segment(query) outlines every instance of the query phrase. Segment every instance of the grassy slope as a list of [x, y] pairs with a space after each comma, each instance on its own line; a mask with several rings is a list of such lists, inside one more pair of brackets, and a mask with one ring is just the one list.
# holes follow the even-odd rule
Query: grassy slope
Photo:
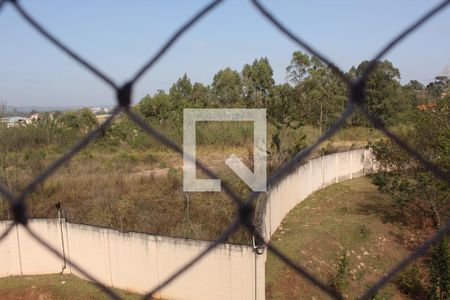
[[[96, 286], [91, 283], [78, 278], [72, 275], [58, 275], [23, 276], [13, 276], [0, 279], [0, 298], [5, 300], [28, 299], [50, 300], [54, 299], [109, 299], [109, 297], [99, 290]], [[127, 292], [122, 290], [114, 289], [123, 299], [140, 299], [143, 295]]]
[[[348, 284], [343, 293], [353, 300], [402, 257], [406, 255], [409, 249], [417, 243], [418, 239], [423, 233], [404, 226], [397, 222], [396, 213], [388, 198], [378, 192], [375, 186], [371, 184], [369, 178], [363, 177], [328, 187], [314, 194], [292, 210], [272, 238], [272, 243], [290, 257], [327, 283], [330, 283], [331, 276], [335, 274], [340, 256], [346, 251], [349, 255], [349, 273], [346, 277]], [[270, 253], [266, 265], [266, 290], [268, 299], [327, 299], [326, 295], [298, 276]], [[391, 283], [380, 293], [381, 299], [400, 299], [404, 298], [395, 285]]]

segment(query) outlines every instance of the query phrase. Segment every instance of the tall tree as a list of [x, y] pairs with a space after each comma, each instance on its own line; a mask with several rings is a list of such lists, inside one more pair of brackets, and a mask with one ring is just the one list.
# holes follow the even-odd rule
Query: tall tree
[[413, 90], [418, 91], [422, 91], [426, 88], [425, 87], [423, 84], [416, 80], [410, 80], [410, 81], [406, 86], [412, 89]]
[[293, 88], [289, 84], [285, 83], [285, 84], [275, 86], [271, 97], [267, 107], [268, 117], [271, 122], [275, 124], [281, 124], [283, 128], [285, 125], [289, 124], [293, 121], [299, 120], [299, 115], [296, 113], [299, 109], [298, 103], [295, 100], [293, 92]]
[[160, 124], [164, 124], [168, 120], [171, 115], [172, 111], [174, 108], [174, 102], [172, 102], [170, 96], [162, 90], [158, 90], [152, 97], [148, 95], [143, 98], [139, 103], [136, 108], [146, 119], [151, 120], [157, 120]]
[[211, 94], [209, 86], [206, 86], [201, 83], [196, 82], [193, 86], [191, 96], [191, 102], [197, 107], [205, 107], [211, 104]]
[[296, 51], [292, 53], [292, 58], [290, 64], [286, 68], [287, 75], [288, 81], [294, 85], [296, 85], [304, 79], [308, 74], [309, 70], [312, 66], [311, 58], [306, 54], [300, 51]]
[[308, 66], [300, 82], [295, 88], [296, 94], [301, 104], [305, 121], [320, 128], [321, 132], [332, 124], [339, 116], [343, 110], [346, 102], [346, 87], [344, 83], [333, 71], [322, 63], [315, 57], [311, 57]]
[[[366, 84], [366, 105], [369, 112], [380, 119], [384, 123], [389, 125], [394, 124], [399, 113], [408, 108], [408, 103], [404, 101], [401, 86], [399, 81], [400, 77], [400, 71], [388, 60], [376, 62], [375, 68], [368, 76]], [[360, 76], [364, 71], [370, 62], [368, 61], [364, 61], [355, 69], [354, 67], [350, 71], [350, 75], [355, 76]], [[355, 114], [353, 121], [356, 125], [369, 125], [368, 121], [359, 114]]]
[[175, 84], [173, 84], [169, 91], [169, 95], [173, 101], [177, 104], [181, 104], [183, 101], [187, 101], [191, 98], [193, 86], [190, 80], [186, 73], [180, 78], [179, 78]]
[[262, 58], [254, 60], [251, 65], [247, 64], [243, 66], [242, 74], [244, 90], [244, 95], [247, 107], [266, 107], [270, 95], [275, 84], [273, 77], [273, 71], [267, 58]]
[[242, 98], [242, 82], [240, 76], [238, 72], [229, 68], [224, 68], [214, 75], [212, 86], [212, 92], [218, 103], [222, 105], [230, 105], [235, 104], [241, 102]]
[[85, 108], [78, 111], [78, 126], [80, 130], [84, 135], [99, 125], [96, 118], [92, 111], [88, 108]]
[[428, 84], [426, 88], [428, 94], [431, 99], [437, 99], [441, 98], [445, 96], [449, 93], [450, 83], [450, 78], [447, 76], [435, 76], [435, 81]]

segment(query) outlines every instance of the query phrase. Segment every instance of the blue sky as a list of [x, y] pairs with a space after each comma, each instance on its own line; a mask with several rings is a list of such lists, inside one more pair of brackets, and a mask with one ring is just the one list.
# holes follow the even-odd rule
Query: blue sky
[[[30, 0], [22, 2], [25, 8], [41, 23], [64, 42], [119, 83], [125, 82], [160, 46], [178, 26], [209, 1], [143, 1], [93, 0], [63, 1]], [[229, 0], [219, 6], [181, 39], [152, 70], [146, 73], [136, 86], [133, 96], [135, 102], [145, 95], [160, 89], [166, 89], [183, 74], [187, 73], [191, 80], [209, 84], [217, 71], [228, 66], [238, 70], [258, 57], [268, 57], [273, 68], [275, 80], [280, 83], [285, 81], [285, 68], [290, 60], [291, 53], [299, 48], [282, 35], [258, 14], [249, 1]], [[0, 12], [0, 101], [12, 106], [36, 105], [41, 106], [81, 105], [89, 106], [113, 104], [115, 100], [111, 89], [45, 40], [19, 17], [11, 5], [5, 5]], [[266, 5], [294, 31], [345, 70], [371, 57], [390, 39], [427, 10], [440, 2], [435, 0], [382, 0], [372, 1], [350, 0], [334, 1], [317, 0], [313, 1], [263, 1]], [[386, 58], [392, 61], [401, 71], [403, 84], [414, 78], [426, 83], [450, 66], [450, 8], [448, 7], [433, 19], [389, 53]]]

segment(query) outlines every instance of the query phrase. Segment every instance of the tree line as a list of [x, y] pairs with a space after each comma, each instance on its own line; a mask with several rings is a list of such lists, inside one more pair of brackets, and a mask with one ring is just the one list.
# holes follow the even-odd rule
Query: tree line
[[[218, 71], [214, 76], [211, 84], [193, 83], [186, 74], [179, 78], [168, 91], [159, 90], [151, 96], [147, 95], [135, 107], [145, 118], [157, 120], [162, 124], [181, 121], [182, 109], [187, 107], [194, 108], [210, 107], [255, 108], [267, 108], [269, 122], [279, 126], [311, 125], [318, 128], [322, 131], [330, 127], [344, 109], [348, 95], [347, 87], [343, 81], [316, 57], [307, 55], [299, 50], [292, 54], [291, 62], [286, 68], [286, 83], [276, 84], [273, 78], [273, 70], [267, 58], [256, 59], [250, 64], [245, 64], [240, 72], [227, 68]], [[409, 121], [412, 111], [416, 110], [418, 105], [437, 100], [448, 94], [449, 78], [445, 76], [439, 76], [426, 86], [414, 79], [404, 86], [400, 82], [401, 72], [388, 60], [377, 62], [375, 69], [369, 76], [367, 82], [367, 109], [389, 126]], [[355, 113], [347, 126], [371, 126], [360, 113]], [[364, 60], [357, 67], [353, 67], [346, 73], [350, 78], [354, 78], [362, 73], [369, 62]]]
[[[291, 60], [286, 69], [286, 83], [276, 84], [273, 78], [273, 70], [267, 58], [259, 58], [243, 66], [241, 72], [227, 67], [218, 71], [213, 77], [212, 83], [208, 85], [191, 81], [187, 74], [180, 77], [167, 91], [159, 90], [152, 95], [146, 95], [132, 108], [151, 124], [181, 144], [183, 108], [266, 108], [269, 125], [272, 129], [270, 143], [278, 150], [282, 148], [280, 135], [287, 130], [295, 130], [304, 126], [316, 127], [321, 132], [329, 128], [342, 112], [346, 104], [348, 96], [347, 87], [343, 81], [316, 57], [308, 55], [300, 51], [292, 52]], [[437, 76], [435, 80], [426, 86], [415, 79], [404, 85], [400, 83], [400, 71], [388, 60], [377, 62], [376, 67], [367, 79], [366, 100], [368, 111], [390, 126], [414, 122], [416, 111], [449, 99], [449, 76]], [[53, 142], [65, 144], [71, 137], [75, 140], [99, 125], [95, 116], [88, 108], [77, 111], [46, 113], [41, 113], [39, 119], [31, 125], [40, 129], [38, 133], [32, 134], [32, 139], [44, 145]], [[124, 142], [133, 146], [148, 146], [148, 140], [127, 118], [119, 118], [109, 129], [104, 132], [97, 143], [114, 146]], [[362, 114], [356, 111], [347, 122], [346, 127], [370, 127], [371, 125]], [[354, 78], [362, 73], [369, 62], [364, 60], [357, 67], [353, 67], [346, 73], [350, 78]], [[304, 142], [291, 147], [295, 150], [302, 149]]]

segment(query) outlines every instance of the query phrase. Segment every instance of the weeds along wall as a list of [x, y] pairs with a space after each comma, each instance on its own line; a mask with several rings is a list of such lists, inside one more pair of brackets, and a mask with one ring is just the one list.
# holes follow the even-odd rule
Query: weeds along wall
[[[90, 272], [97, 280], [105, 285], [143, 293], [159, 284], [209, 246], [210, 242], [135, 233], [124, 233], [106, 228], [63, 222], [62, 227], [57, 219], [33, 219], [29, 225], [32, 230], [71, 260]], [[251, 246], [222, 243], [184, 274], [158, 292], [157, 296], [166, 299], [265, 299], [265, 270], [266, 252], [261, 255], [256, 254]], [[265, 228], [264, 237], [270, 238], [290, 210], [312, 193], [328, 185], [372, 172], [373, 165], [370, 150], [353, 150], [327, 155], [313, 159], [298, 168], [271, 188], [262, 211], [264, 223], [261, 228]], [[0, 245], [0, 276], [45, 274], [65, 272], [73, 274], [83, 278], [84, 276], [35, 241], [22, 226], [16, 226]], [[8, 228], [12, 221], [0, 221], [0, 232]]]

